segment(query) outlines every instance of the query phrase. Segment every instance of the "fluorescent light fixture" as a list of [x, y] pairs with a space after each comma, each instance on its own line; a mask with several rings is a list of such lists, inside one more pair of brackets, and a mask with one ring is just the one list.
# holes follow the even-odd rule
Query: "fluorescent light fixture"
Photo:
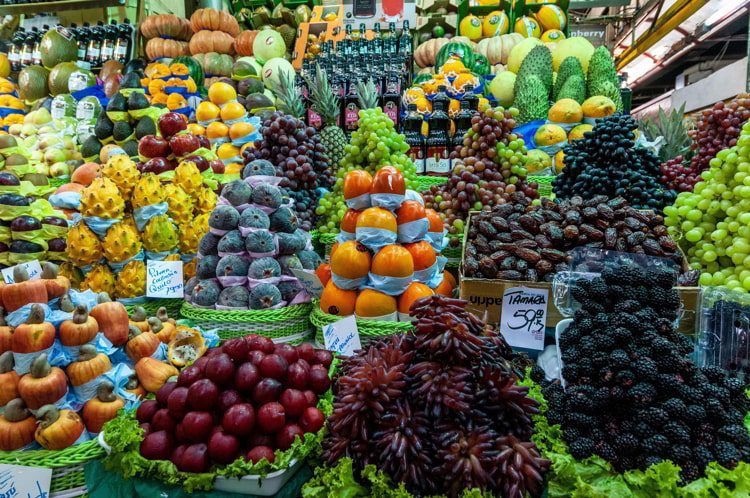
[[711, 26], [722, 19], [729, 14], [735, 10], [740, 8], [743, 6], [741, 2], [737, 3], [733, 2], [734, 1], [722, 0], [723, 5], [720, 7], [710, 16], [706, 20], [704, 24], [707, 26]]

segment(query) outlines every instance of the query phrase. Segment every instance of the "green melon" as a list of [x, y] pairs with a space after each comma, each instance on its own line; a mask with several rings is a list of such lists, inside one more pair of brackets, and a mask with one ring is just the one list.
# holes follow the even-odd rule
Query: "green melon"
[[23, 68], [20, 72], [18, 78], [19, 96], [24, 100], [31, 102], [47, 97], [49, 93], [48, 82], [49, 71], [40, 65], [33, 65]]
[[42, 65], [47, 68], [52, 68], [63, 62], [75, 61], [77, 57], [78, 44], [71, 32], [66, 29], [61, 27], [57, 27], [49, 30], [42, 38], [40, 48]]
[[475, 56], [470, 45], [459, 42], [449, 42], [441, 47], [436, 56], [435, 63], [435, 68], [441, 68], [450, 57], [455, 56], [459, 58], [466, 68], [471, 68], [473, 65], [475, 60]]
[[69, 93], [69, 89], [68, 84], [71, 74], [79, 69], [74, 62], [63, 62], [56, 65], [50, 72], [48, 78], [48, 83], [50, 94], [54, 96], [60, 94]]
[[203, 69], [196, 59], [190, 56], [178, 56], [172, 60], [172, 63], [180, 63], [185, 65], [188, 69], [189, 76], [193, 78], [194, 81], [198, 87], [202, 87], [204, 84], [204, 74]]

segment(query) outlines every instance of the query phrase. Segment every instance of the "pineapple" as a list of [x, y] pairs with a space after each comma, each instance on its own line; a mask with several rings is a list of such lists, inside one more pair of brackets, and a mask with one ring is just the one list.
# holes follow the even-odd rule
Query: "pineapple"
[[153, 252], [160, 252], [169, 251], [175, 248], [178, 244], [178, 236], [177, 229], [172, 220], [166, 215], [157, 215], [150, 219], [143, 232], [143, 245], [146, 250]]
[[180, 248], [181, 253], [186, 254], [193, 254], [197, 253], [199, 243], [202, 238], [208, 231], [208, 224], [209, 214], [205, 213], [198, 216], [189, 223], [181, 224], [179, 228]]
[[134, 188], [131, 200], [132, 207], [136, 209], [151, 205], [160, 203], [165, 201], [165, 193], [158, 177], [152, 173], [148, 173], [141, 176]]
[[116, 286], [117, 297], [122, 298], [133, 298], [145, 295], [146, 281], [146, 264], [142, 261], [131, 261], [124, 266], [117, 275]]
[[81, 193], [80, 211], [83, 216], [92, 216], [110, 219], [121, 218], [124, 212], [125, 205], [122, 197], [115, 183], [107, 178], [99, 177], [94, 179], [90, 185], [84, 189]]
[[120, 194], [125, 201], [129, 201], [136, 183], [140, 177], [140, 173], [136, 167], [135, 163], [130, 158], [125, 155], [120, 154], [111, 157], [103, 167], [101, 171], [103, 176], [113, 181], [119, 190]]
[[180, 186], [188, 195], [193, 195], [202, 187], [203, 179], [197, 166], [191, 161], [182, 161], [175, 170], [174, 183]]
[[681, 155], [689, 160], [690, 149], [691, 141], [684, 123], [684, 103], [680, 109], [672, 109], [669, 114], [665, 113], [663, 109], [660, 108], [656, 119], [645, 119], [639, 123], [639, 127], [644, 133], [646, 137], [649, 141], [653, 141], [660, 137], [664, 137], [664, 143], [659, 152], [658, 156], [662, 162], [667, 161]]
[[302, 119], [305, 109], [301, 97], [294, 84], [295, 72], [282, 72], [279, 76], [279, 84], [272, 90], [278, 101], [277, 107], [284, 113], [300, 119]]
[[378, 108], [378, 98], [377, 89], [371, 77], [367, 82], [359, 81], [356, 86], [359, 104], [361, 110], [370, 109]]
[[183, 188], [176, 184], [171, 183], [164, 186], [166, 197], [168, 204], [168, 214], [179, 224], [188, 223], [192, 218], [194, 208], [193, 199], [187, 194]]
[[337, 168], [344, 155], [344, 148], [347, 143], [347, 140], [343, 130], [336, 124], [339, 118], [340, 113], [339, 100], [332, 90], [328, 80], [326, 71], [316, 64], [316, 74], [314, 80], [309, 78], [307, 82], [311, 91], [312, 107], [321, 117], [324, 123], [324, 127], [320, 134], [321, 142], [325, 147], [332, 161], [333, 169]]
[[97, 293], [105, 292], [110, 295], [114, 295], [115, 289], [115, 278], [108, 266], [104, 264], [96, 264], [86, 275], [84, 279], [81, 283], [81, 290], [91, 290]]
[[94, 233], [83, 221], [69, 229], [67, 243], [67, 254], [69, 261], [79, 267], [87, 266], [98, 261], [102, 258], [102, 247], [100, 241]]
[[110, 262], [114, 262], [119, 263], [135, 256], [140, 252], [142, 245], [139, 234], [134, 225], [123, 220], [109, 228], [102, 242], [102, 246], [105, 258]]

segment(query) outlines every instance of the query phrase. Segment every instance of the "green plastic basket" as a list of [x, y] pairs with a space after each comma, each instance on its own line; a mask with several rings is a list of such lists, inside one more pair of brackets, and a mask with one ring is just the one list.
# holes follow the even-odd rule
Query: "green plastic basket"
[[184, 299], [168, 299], [150, 298], [142, 304], [130, 305], [126, 305], [126, 309], [130, 315], [137, 306], [143, 307], [148, 316], [154, 316], [160, 307], [165, 307], [170, 318], [176, 319], [180, 318], [181, 307], [184, 302]]
[[553, 197], [552, 182], [557, 177], [553, 176], [539, 176], [531, 175], [527, 177], [528, 182], [536, 182], [538, 185], [538, 190], [540, 197]]
[[309, 303], [268, 310], [246, 310], [236, 311], [207, 309], [196, 307], [184, 301], [181, 310], [182, 317], [204, 330], [216, 330], [221, 339], [229, 339], [250, 334], [256, 334], [271, 338], [275, 343], [288, 343], [295, 344], [306, 341], [313, 331], [310, 321], [310, 312], [313, 305]]
[[69, 498], [88, 497], [88, 491], [85, 480], [84, 465], [90, 461], [102, 458], [106, 454], [95, 439], [65, 449], [56, 451], [44, 450], [0, 452], [0, 464], [8, 464], [52, 469], [52, 475], [50, 489], [51, 497], [62, 496]]
[[416, 184], [417, 184], [415, 191], [422, 192], [429, 189], [434, 185], [440, 185], [444, 184], [448, 182], [448, 178], [446, 177], [420, 176], [417, 176]]
[[[406, 322], [388, 322], [382, 321], [357, 319], [357, 329], [360, 337], [360, 341], [363, 346], [373, 339], [389, 335], [408, 332], [413, 330], [413, 324]], [[325, 313], [320, 308], [318, 300], [313, 300], [312, 304], [313, 308], [310, 316], [310, 320], [315, 329], [315, 340], [318, 345], [322, 346], [324, 343], [322, 328], [326, 325], [330, 324], [342, 319], [342, 317]]]
[[[446, 268], [458, 268], [460, 264], [462, 256], [462, 249], [463, 233], [449, 236], [449, 245], [440, 253], [447, 258]], [[454, 241], [458, 241], [456, 246]]]

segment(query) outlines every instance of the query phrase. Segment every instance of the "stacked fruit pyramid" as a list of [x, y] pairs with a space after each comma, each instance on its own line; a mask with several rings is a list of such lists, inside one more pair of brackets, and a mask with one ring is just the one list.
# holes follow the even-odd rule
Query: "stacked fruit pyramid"
[[419, 193], [406, 190], [405, 179], [401, 172], [393, 166], [384, 166], [373, 177], [365, 170], [349, 171], [344, 180], [344, 196], [349, 207], [341, 222], [339, 240], [331, 249], [331, 262], [320, 266], [316, 272], [325, 286], [320, 299], [320, 310], [327, 314], [343, 316], [355, 314], [359, 318], [387, 321], [410, 320], [408, 315], [410, 307], [417, 299], [435, 294], [451, 295], [456, 282], [448, 272], [443, 270], [445, 259], [439, 255], [443, 245], [444, 231], [443, 222], [435, 211], [426, 208]]
[[198, 88], [196, 83], [189, 74], [189, 68], [184, 64], [174, 62], [168, 65], [161, 62], [155, 62], [147, 65], [144, 72], [147, 78], [141, 83], [145, 83], [146, 91], [151, 104], [161, 104], [166, 106], [169, 110], [183, 113], [189, 116], [192, 110], [187, 98], [198, 96]]

